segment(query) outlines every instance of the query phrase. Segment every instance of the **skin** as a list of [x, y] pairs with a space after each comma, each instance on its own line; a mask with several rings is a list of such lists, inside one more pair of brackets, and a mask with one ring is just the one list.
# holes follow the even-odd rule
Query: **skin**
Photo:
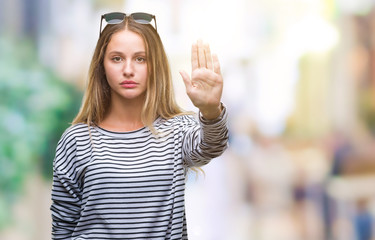
[[[113, 131], [132, 131], [144, 127], [141, 118], [141, 111], [144, 100], [148, 75], [147, 70], [147, 61], [144, 41], [139, 34], [126, 30], [114, 33], [107, 47], [104, 59], [104, 67], [107, 80], [111, 88], [111, 103], [107, 114], [104, 119], [99, 125], [104, 128]], [[126, 85], [120, 84], [124, 81], [131, 81], [135, 82], [135, 86], [130, 88]]]
[[[123, 30], [114, 34], [108, 44], [104, 59], [104, 64], [107, 80], [111, 88], [111, 103], [107, 114], [99, 126], [111, 131], [133, 131], [142, 127], [141, 112], [145, 96], [147, 79], [147, 58], [145, 50], [145, 44], [141, 36], [133, 32], [127, 30]], [[221, 112], [221, 100], [223, 85], [223, 79], [220, 70], [220, 65], [216, 55], [212, 55], [208, 44], [205, 44], [200, 40], [192, 46], [191, 58], [192, 68], [191, 78], [184, 70], [180, 72], [186, 87], [186, 91], [193, 104], [199, 109], [203, 117], [208, 120], [217, 118]], [[135, 85], [131, 87], [121, 84], [125, 80], [134, 81]]]
[[[139, 101], [143, 100], [146, 89], [147, 80], [148, 76], [147, 71], [147, 63], [145, 45], [141, 36], [133, 32], [125, 30], [114, 34], [108, 45], [104, 60], [104, 64], [107, 80], [111, 88], [112, 94], [112, 102], [117, 101], [127, 103], [130, 101]], [[130, 86], [120, 84], [124, 81], [130, 81], [135, 82], [135, 87], [128, 88]]]
[[223, 80], [220, 69], [220, 66], [217, 55], [212, 55], [208, 44], [204, 44], [200, 39], [194, 44], [192, 45], [191, 56], [192, 70], [191, 79], [185, 71], [181, 71], [180, 73], [184, 81], [187, 93], [193, 104], [198, 108], [205, 119], [210, 120], [217, 118], [221, 113], [221, 99], [223, 87]]

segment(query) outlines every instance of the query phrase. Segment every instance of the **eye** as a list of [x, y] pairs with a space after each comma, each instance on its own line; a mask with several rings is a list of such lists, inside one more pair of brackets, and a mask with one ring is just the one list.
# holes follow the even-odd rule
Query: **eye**
[[136, 62], [141, 63], [146, 62], [146, 58], [144, 57], [138, 56], [140, 57], [136, 57], [135, 60]]
[[113, 57], [110, 59], [113, 60], [115, 62], [121, 62], [123, 59], [121, 57], [117, 56]]

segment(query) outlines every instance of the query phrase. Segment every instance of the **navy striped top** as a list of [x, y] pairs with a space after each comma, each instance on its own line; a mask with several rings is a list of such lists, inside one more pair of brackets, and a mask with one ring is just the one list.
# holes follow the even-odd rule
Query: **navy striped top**
[[227, 115], [225, 107], [219, 118], [213, 121], [206, 121], [201, 117], [197, 120], [191, 115], [177, 116], [168, 120], [159, 118], [153, 123], [158, 134], [154, 134], [146, 127], [130, 132], [112, 132], [96, 126], [90, 126], [83, 124], [76, 124], [66, 130], [58, 143], [54, 160], [52, 198], [51, 210], [52, 214], [52, 239], [88, 239], [92, 240], [115, 239], [187, 239], [187, 234], [184, 203], [185, 181], [186, 172], [189, 167], [201, 166], [218, 156], [226, 149], [228, 140]]

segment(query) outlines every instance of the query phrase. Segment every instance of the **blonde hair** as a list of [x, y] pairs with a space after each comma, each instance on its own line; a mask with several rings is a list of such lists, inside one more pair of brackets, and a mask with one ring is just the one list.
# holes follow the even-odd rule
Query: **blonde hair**
[[161, 39], [154, 27], [150, 24], [143, 24], [137, 23], [128, 16], [121, 24], [108, 24], [104, 29], [97, 43], [91, 62], [89, 70], [88, 82], [80, 110], [71, 124], [85, 123], [89, 126], [93, 124], [97, 125], [104, 119], [106, 112], [109, 107], [111, 99], [111, 94], [110, 87], [107, 81], [103, 63], [106, 50], [113, 34], [119, 31], [126, 29], [140, 35], [144, 41], [146, 50], [148, 74], [147, 89], [144, 104], [142, 109], [141, 118], [144, 125], [152, 129], [152, 124], [158, 116], [169, 119], [177, 115], [185, 114], [177, 104], [175, 100], [174, 92], [169, 64]]

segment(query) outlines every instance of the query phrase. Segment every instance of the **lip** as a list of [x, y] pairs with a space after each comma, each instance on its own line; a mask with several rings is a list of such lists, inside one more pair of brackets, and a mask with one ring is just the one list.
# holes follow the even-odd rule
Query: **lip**
[[126, 80], [122, 82], [121, 81], [120, 85], [125, 88], [135, 88], [138, 84], [135, 82], [130, 80]]

